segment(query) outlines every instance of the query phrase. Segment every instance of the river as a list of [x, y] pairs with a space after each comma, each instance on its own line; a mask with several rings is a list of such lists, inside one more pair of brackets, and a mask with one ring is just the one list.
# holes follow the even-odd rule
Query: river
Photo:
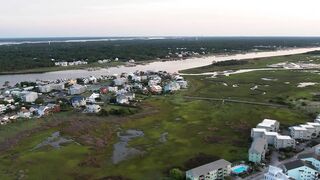
[[183, 60], [169, 61], [162, 61], [152, 62], [147, 64], [141, 65], [137, 65], [133, 67], [120, 66], [118, 67], [113, 67], [106, 69], [101, 69], [96, 71], [78, 70], [72, 70], [58, 71], [42, 73], [27, 74], [7, 75], [0, 75], [0, 87], [5, 81], [9, 81], [11, 85], [24, 81], [49, 80], [66, 79], [83, 77], [96, 76], [118, 74], [125, 72], [134, 72], [138, 70], [143, 71], [149, 70], [160, 71], [167, 71], [172, 73], [187, 69], [209, 65], [214, 61], [224, 61], [234, 59], [240, 60], [243, 59], [249, 59], [265, 57], [270, 57], [288, 55], [299, 54], [308, 52], [316, 50], [320, 50], [320, 46], [315, 48], [302, 48], [282, 50], [277, 51], [265, 52], [261, 52], [241, 54], [230, 55], [220, 56], [213, 56], [197, 58], [191, 58]]

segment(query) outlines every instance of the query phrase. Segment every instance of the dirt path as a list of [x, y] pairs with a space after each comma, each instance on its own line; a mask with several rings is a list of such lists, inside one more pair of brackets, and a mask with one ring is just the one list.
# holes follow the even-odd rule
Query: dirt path
[[184, 98], [189, 99], [202, 100], [217, 101], [221, 101], [223, 103], [227, 102], [232, 103], [249, 104], [253, 105], [268, 106], [276, 107], [287, 108], [287, 106], [283, 105], [268, 103], [259, 102], [249, 101], [238, 100], [230, 99], [211, 98], [205, 97], [201, 97], [187, 96], [183, 96]]

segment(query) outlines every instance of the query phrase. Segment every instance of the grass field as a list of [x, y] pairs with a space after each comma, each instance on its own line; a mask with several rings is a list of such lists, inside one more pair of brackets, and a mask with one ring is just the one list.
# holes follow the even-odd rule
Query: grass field
[[[313, 120], [315, 112], [311, 113], [302, 108], [301, 102], [307, 102], [303, 107], [308, 107], [309, 103], [313, 102], [313, 94], [319, 92], [319, 85], [297, 88], [297, 84], [301, 82], [319, 82], [320, 77], [319, 73], [293, 70], [259, 71], [234, 75], [227, 77], [209, 78], [209, 76], [185, 76], [190, 83], [190, 88], [173, 95], [153, 96], [143, 101], [141, 111], [134, 115], [121, 117], [111, 116], [104, 117], [81, 115], [71, 112], [58, 114], [48, 118], [11, 124], [0, 128], [1, 142], [10, 137], [28, 130], [41, 127], [39, 130], [21, 139], [19, 143], [0, 153], [0, 179], [17, 179], [23, 175], [23, 179], [96, 179], [113, 176], [120, 176], [132, 179], [164, 179], [167, 175], [168, 170], [175, 167], [185, 170], [189, 168], [188, 161], [201, 153], [212, 157], [221, 158], [234, 162], [247, 159], [247, 153], [250, 143], [250, 128], [255, 127], [257, 123], [266, 118], [276, 119], [280, 121], [282, 127]], [[111, 160], [114, 145], [118, 140], [116, 133], [129, 129], [142, 130], [145, 135], [130, 141], [129, 146], [144, 151], [143, 155], [133, 157], [114, 165]], [[55, 131], [60, 131], [63, 136], [73, 138], [78, 143], [70, 143], [59, 149], [45, 148], [34, 151], [30, 150]], [[224, 102], [220, 101], [190, 100], [185, 96], [220, 98], [242, 100], [267, 103], [272, 102], [276, 104], [280, 103], [286, 105], [282, 108], [276, 107]], [[244, 65], [248, 68], [264, 67], [267, 63], [291, 60], [299, 60], [306, 55], [296, 55], [298, 56], [272, 58], [267, 61], [254, 62], [252, 66]], [[160, 138], [163, 133], [167, 133], [166, 142], [160, 142]], [[278, 79], [273, 81], [265, 81], [260, 78]], [[219, 70], [229, 70], [229, 67], [219, 67]], [[204, 67], [207, 71], [212, 71], [211, 67]], [[256, 90], [249, 89], [258, 85]], [[240, 87], [232, 87], [236, 83]], [[228, 86], [223, 85], [225, 82]]]

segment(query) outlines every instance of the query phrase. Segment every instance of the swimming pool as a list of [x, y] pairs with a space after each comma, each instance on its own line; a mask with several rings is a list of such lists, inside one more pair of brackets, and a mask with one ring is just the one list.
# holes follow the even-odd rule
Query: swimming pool
[[231, 172], [232, 170], [232, 173], [236, 174], [240, 174], [247, 171], [249, 167], [246, 165], [242, 164], [240, 165], [239, 165], [232, 167]]

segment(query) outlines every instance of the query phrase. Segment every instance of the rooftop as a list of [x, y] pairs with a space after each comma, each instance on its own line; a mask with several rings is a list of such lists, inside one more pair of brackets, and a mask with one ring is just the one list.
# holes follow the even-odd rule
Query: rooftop
[[264, 119], [260, 124], [259, 122], [258, 126], [269, 127], [273, 126], [278, 122], [276, 120], [266, 119]]
[[297, 126], [294, 126], [290, 128], [293, 128], [291, 129], [298, 130], [308, 130], [306, 128]]
[[290, 170], [305, 166], [315, 170], [317, 169], [310, 163], [305, 161], [299, 160], [293, 160], [295, 161], [288, 162], [283, 165], [286, 169], [286, 170]]
[[253, 141], [251, 146], [249, 150], [251, 152], [257, 153], [261, 153], [266, 149], [264, 148], [267, 143], [268, 142], [264, 139], [262, 138], [258, 138]]
[[227, 167], [225, 166], [231, 165], [231, 163], [223, 159], [221, 159], [216, 161], [215, 161], [208, 164], [203, 165], [195, 168], [193, 169], [191, 169], [187, 172], [191, 172], [193, 175], [194, 176], [198, 176], [206, 174], [211, 171], [216, 170], [220, 168]]

